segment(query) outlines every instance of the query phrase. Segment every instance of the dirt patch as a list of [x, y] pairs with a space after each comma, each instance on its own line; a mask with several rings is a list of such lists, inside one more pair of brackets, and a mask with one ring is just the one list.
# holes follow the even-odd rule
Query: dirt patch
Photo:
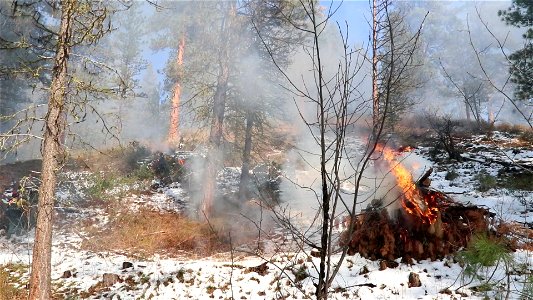
[[27, 176], [31, 174], [39, 177], [42, 165], [42, 160], [35, 160], [31, 160], [3, 165], [0, 166], [0, 192], [2, 192], [6, 187], [10, 186], [12, 182], [18, 182], [22, 177]]

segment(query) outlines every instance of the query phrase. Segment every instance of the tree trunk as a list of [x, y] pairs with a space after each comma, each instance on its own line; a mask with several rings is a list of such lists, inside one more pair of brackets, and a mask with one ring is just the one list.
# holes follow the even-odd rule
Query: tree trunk
[[252, 144], [252, 131], [253, 127], [254, 117], [252, 113], [248, 112], [247, 114], [246, 121], [245, 137], [243, 154], [242, 165], [239, 187], [239, 200], [242, 202], [246, 200], [247, 198], [249, 181], [250, 177], [249, 173], [250, 167], [250, 160]]
[[465, 100], [465, 109], [466, 117], [467, 121], [471, 122], [471, 113], [470, 108], [468, 102], [468, 100]]
[[330, 194], [329, 190], [328, 177], [326, 166], [328, 160], [327, 156], [326, 141], [325, 137], [326, 133], [326, 112], [329, 108], [326, 107], [324, 92], [324, 78], [319, 39], [319, 29], [315, 18], [313, 18], [314, 31], [314, 41], [315, 45], [318, 80], [318, 87], [319, 116], [320, 140], [320, 157], [321, 179], [321, 187], [322, 191], [321, 200], [322, 215], [321, 226], [320, 259], [318, 281], [315, 293], [317, 299], [327, 299], [329, 287], [328, 281], [329, 269], [331, 267], [328, 252], [329, 244], [330, 240], [329, 235]]
[[41, 177], [42, 183], [39, 190], [38, 211], [32, 260], [29, 299], [43, 300], [51, 298], [51, 251], [54, 197], [58, 170], [64, 155], [64, 148], [60, 141], [67, 121], [64, 117], [65, 107], [65, 100], [67, 85], [67, 64], [70, 51], [73, 13], [75, 9], [75, 0], [66, 0], [61, 3], [62, 12], [59, 35], [53, 70], [48, 108], [48, 112], [45, 118], [44, 139], [42, 146], [42, 168]]
[[372, 92], [373, 114], [373, 127], [375, 131], [378, 126], [380, 117], [379, 116], [379, 108], [378, 85], [378, 78], [377, 71], [378, 67], [377, 46], [377, 0], [373, 0], [372, 12], [373, 16], [372, 35]]
[[211, 125], [209, 139], [208, 152], [204, 190], [204, 195], [201, 207], [200, 218], [208, 218], [212, 212], [214, 197], [216, 186], [216, 176], [221, 165], [223, 159], [220, 147], [222, 139], [224, 115], [225, 111], [226, 95], [228, 87], [230, 59], [229, 51], [231, 30], [231, 21], [235, 14], [235, 3], [232, 1], [229, 5], [229, 9], [228, 13], [222, 22], [221, 31], [221, 36], [222, 46], [219, 53], [219, 71], [217, 81], [216, 89], [213, 101], [213, 116], [211, 121]]
[[495, 118], [493, 108], [493, 101], [492, 96], [489, 95], [488, 98], [487, 108], [488, 110], [488, 117], [487, 122], [488, 120], [489, 125], [493, 125], [495, 121]]
[[179, 127], [180, 102], [181, 92], [181, 82], [183, 74], [182, 70], [183, 60], [183, 56], [185, 44], [185, 35], [183, 34], [180, 39], [178, 47], [177, 59], [176, 63], [177, 73], [177, 80], [175, 84], [172, 101], [171, 108], [171, 114], [168, 139], [168, 144], [171, 146], [178, 147], [180, 138]]

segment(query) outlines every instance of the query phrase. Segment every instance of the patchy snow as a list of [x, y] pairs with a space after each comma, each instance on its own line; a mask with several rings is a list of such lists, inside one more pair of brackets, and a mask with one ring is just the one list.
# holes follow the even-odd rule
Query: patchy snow
[[[315, 269], [319, 262], [317, 258], [310, 258], [302, 253], [298, 254], [291, 253], [279, 254], [263, 259], [244, 256], [237, 256], [232, 261], [229, 254], [198, 260], [188, 260], [165, 258], [155, 256], [150, 260], [139, 260], [112, 253], [95, 253], [79, 250], [75, 247], [81, 242], [81, 238], [60, 234], [56, 238], [53, 247], [53, 281], [65, 292], [74, 287], [79, 292], [88, 291], [99, 283], [105, 273], [116, 274], [123, 281], [96, 292], [90, 299], [136, 299], [141, 298], [162, 299], [240, 299], [303, 299], [314, 292], [313, 279], [318, 275]], [[468, 287], [454, 291], [462, 285], [461, 275], [463, 269], [450, 258], [437, 261], [421, 261], [411, 265], [401, 264], [397, 267], [380, 270], [379, 262], [367, 260], [356, 255], [346, 259], [332, 285], [331, 299], [453, 299], [460, 297], [464, 299], [481, 299], [481, 295], [475, 295]], [[28, 244], [22, 239], [16, 245], [4, 250], [0, 256], [0, 264], [11, 263], [29, 263]], [[514, 254], [515, 259], [522, 263], [531, 265], [532, 259], [531, 253], [519, 251]], [[411, 272], [418, 274], [421, 282], [421, 287], [408, 287], [408, 277]], [[266, 261], [268, 269], [262, 274], [249, 269], [258, 266]], [[514, 275], [511, 279], [516, 288], [520, 290], [521, 275]], [[13, 245], [13, 242], [0, 239], [0, 245]], [[123, 269], [123, 262], [131, 262], [134, 267]], [[65, 271], [70, 271], [73, 276], [69, 278], [61, 278]], [[304, 275], [296, 282], [295, 274]], [[496, 272], [495, 278], [503, 277], [502, 273]], [[513, 300], [518, 294], [511, 294]]]
[[[278, 230], [278, 234], [266, 246], [261, 256], [248, 254], [243, 252], [225, 253], [202, 259], [192, 259], [161, 256], [156, 255], [147, 259], [127, 257], [116, 252], [93, 252], [79, 249], [84, 239], [90, 238], [83, 232], [77, 232], [68, 226], [56, 226], [53, 244], [52, 277], [58, 292], [77, 297], [82, 294], [93, 299], [301, 299], [314, 295], [319, 259], [309, 256], [311, 249], [292, 253], [284, 244], [285, 239], [279, 239], [285, 232]], [[508, 278], [511, 286], [510, 299], [519, 299], [526, 277], [518, 272], [518, 268], [531, 272], [533, 261], [533, 252], [520, 250], [512, 254], [516, 270], [507, 278], [503, 267], [490, 267], [485, 271], [498, 283], [489, 293], [475, 292], [472, 288], [481, 283], [477, 280], [465, 285], [468, 281], [463, 276], [464, 269], [451, 257], [435, 261], [419, 261], [412, 265], [400, 263], [398, 267], [381, 270], [379, 262], [366, 259], [358, 255], [346, 257], [331, 287], [331, 299], [482, 299], [485, 295], [491, 298], [505, 296], [504, 286]], [[427, 148], [420, 148], [405, 156], [405, 163], [409, 165], [415, 177], [420, 175], [430, 166], [434, 167], [431, 186], [449, 194], [460, 203], [486, 206], [503, 220], [529, 223], [533, 222], [533, 208], [529, 207], [533, 201], [533, 192], [502, 189], [480, 192], [475, 189], [476, 175], [483, 170], [496, 177], [502, 166], [469, 161], [452, 164], [430, 163], [425, 157], [429, 158]], [[65, 173], [58, 194], [59, 206], [56, 210], [69, 221], [91, 218], [96, 224], [104, 224], [110, 219], [103, 209], [91, 208], [81, 208], [77, 205], [85, 196], [84, 192], [90, 187], [88, 172]], [[187, 208], [189, 196], [180, 184], [175, 183], [151, 192], [125, 195], [120, 200], [133, 211], [146, 208], [162, 211], [180, 212]], [[33, 232], [24, 235], [7, 238], [0, 235], [0, 264], [21, 263], [26, 265], [30, 264]], [[496, 152], [482, 145], [475, 145], [479, 150], [476, 155], [490, 155], [494, 159], [510, 159], [533, 163], [533, 149], [520, 148], [519, 152], [506, 150]], [[219, 175], [219, 187], [228, 192], [235, 192], [240, 174], [240, 168], [225, 168]], [[102, 286], [103, 277], [105, 273], [118, 275], [119, 281], [110, 286]], [[408, 287], [409, 273], [419, 274], [421, 287]], [[498, 132], [491, 139], [509, 143], [517, 142]], [[354, 193], [354, 185], [346, 182], [341, 185], [344, 193]], [[115, 191], [117, 196], [129, 190], [132, 186], [122, 186]], [[458, 178], [447, 180], [446, 176], [452, 170], [458, 174]], [[264, 272], [257, 272], [257, 267], [266, 262], [268, 269]], [[131, 262], [134, 266], [123, 269], [123, 262]], [[27, 280], [30, 274], [26, 271], [21, 274], [23, 280]], [[332, 261], [338, 260], [341, 255], [335, 254]], [[474, 142], [480, 142], [484, 137], [479, 136]], [[73, 276], [65, 276], [67, 270]]]
[[141, 208], [146, 208], [157, 211], [178, 212], [183, 211], [186, 209], [189, 197], [179, 183], [173, 183], [168, 186], [159, 188], [156, 191], [138, 195], [134, 194], [122, 199], [124, 201], [129, 205], [129, 209], [133, 211], [137, 211]]

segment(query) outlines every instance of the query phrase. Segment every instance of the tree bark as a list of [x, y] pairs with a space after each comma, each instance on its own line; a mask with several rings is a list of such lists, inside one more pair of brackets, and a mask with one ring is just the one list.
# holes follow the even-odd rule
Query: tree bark
[[169, 131], [168, 140], [168, 144], [171, 146], [178, 147], [180, 139], [179, 124], [181, 89], [181, 82], [183, 74], [182, 70], [183, 60], [183, 56], [185, 44], [185, 35], [183, 34], [180, 39], [178, 47], [176, 66], [177, 70], [177, 80], [175, 84], [172, 101], [171, 108], [171, 114]]
[[314, 40], [316, 55], [316, 59], [318, 78], [317, 86], [318, 90], [319, 116], [320, 140], [320, 160], [322, 193], [321, 196], [322, 216], [321, 225], [321, 240], [319, 272], [318, 281], [315, 293], [317, 299], [327, 299], [329, 287], [328, 277], [329, 269], [331, 266], [328, 257], [328, 251], [330, 240], [329, 236], [330, 200], [330, 187], [328, 183], [328, 173], [326, 167], [328, 160], [327, 155], [326, 134], [326, 114], [328, 109], [325, 102], [324, 89], [325, 84], [323, 74], [323, 67], [321, 59], [321, 50], [319, 40], [319, 30], [314, 12], [314, 10], [312, 15], [314, 28]]
[[39, 190], [38, 210], [31, 270], [29, 299], [44, 300], [51, 298], [51, 253], [52, 233], [54, 200], [57, 177], [57, 172], [64, 157], [64, 146], [60, 141], [65, 128], [66, 120], [64, 116], [67, 85], [67, 67], [71, 44], [70, 46], [74, 9], [75, 11], [76, 0], [66, 0], [61, 3], [62, 10], [57, 48], [55, 56], [47, 115], [45, 119], [44, 138], [42, 146], [42, 168], [41, 177], [42, 183]]
[[252, 145], [252, 131], [254, 123], [254, 118], [253, 113], [247, 112], [246, 122], [245, 137], [243, 153], [242, 166], [239, 187], [239, 199], [241, 202], [246, 200], [248, 192], [248, 187], [250, 179], [249, 171], [250, 169], [250, 161]]
[[465, 99], [465, 107], [466, 117], [467, 121], [471, 122], [471, 113], [469, 105], [468, 100]]
[[232, 1], [229, 5], [229, 9], [227, 14], [223, 21], [221, 28], [221, 36], [222, 46], [219, 53], [219, 71], [217, 81], [216, 89], [213, 101], [213, 116], [211, 121], [211, 125], [209, 139], [208, 152], [204, 190], [204, 195], [201, 207], [200, 218], [209, 218], [212, 211], [214, 200], [214, 195], [216, 187], [216, 177], [222, 161], [222, 155], [220, 147], [222, 139], [224, 115], [225, 111], [227, 90], [228, 90], [230, 58], [229, 52], [231, 31], [231, 21], [235, 14], [235, 3]]

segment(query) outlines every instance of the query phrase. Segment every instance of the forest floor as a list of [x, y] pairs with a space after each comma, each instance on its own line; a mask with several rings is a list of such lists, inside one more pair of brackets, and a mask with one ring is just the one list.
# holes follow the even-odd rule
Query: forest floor
[[[313, 295], [319, 259], [309, 255], [312, 249], [295, 247], [284, 232], [274, 227], [258, 240], [252, 235], [231, 236], [223, 232], [226, 225], [244, 232], [251, 230], [234, 218], [230, 226], [214, 219], [209, 224], [189, 218], [192, 194], [177, 181], [155, 187], [146, 169], [128, 170], [127, 163], [114, 166], [111, 162], [118, 156], [109, 155], [107, 159], [98, 158], [98, 165], [86, 160], [63, 172], [57, 195], [56, 220], [52, 251], [54, 299], [307, 299]], [[489, 137], [484, 135], [473, 136], [460, 142], [465, 157], [472, 158], [462, 162], [448, 161], [442, 153], [435, 153], [429, 145], [419, 145], [409, 154], [427, 159], [434, 169], [431, 185], [454, 198], [458, 202], [486, 207], [495, 213], [497, 221], [508, 224], [508, 237], [514, 240], [516, 247], [506, 260], [490, 266], [480, 266], [473, 276], [456, 255], [433, 261], [425, 260], [383, 269], [381, 262], [365, 259], [358, 254], [345, 258], [331, 287], [331, 299], [482, 299], [486, 298], [533, 299], [533, 175], [508, 165], [533, 166], [533, 147], [508, 134], [496, 132]], [[0, 232], [0, 299], [24, 299], [28, 281], [33, 235], [32, 231], [8, 236]], [[20, 165], [2, 166], [3, 185], [39, 164], [33, 161], [26, 170]], [[231, 188], [239, 169], [230, 168], [221, 173], [219, 185]], [[420, 287], [410, 287], [409, 277], [418, 274]], [[119, 168], [130, 175], [126, 176], [110, 175]], [[4, 197], [9, 196], [9, 190], [4, 192]]]

